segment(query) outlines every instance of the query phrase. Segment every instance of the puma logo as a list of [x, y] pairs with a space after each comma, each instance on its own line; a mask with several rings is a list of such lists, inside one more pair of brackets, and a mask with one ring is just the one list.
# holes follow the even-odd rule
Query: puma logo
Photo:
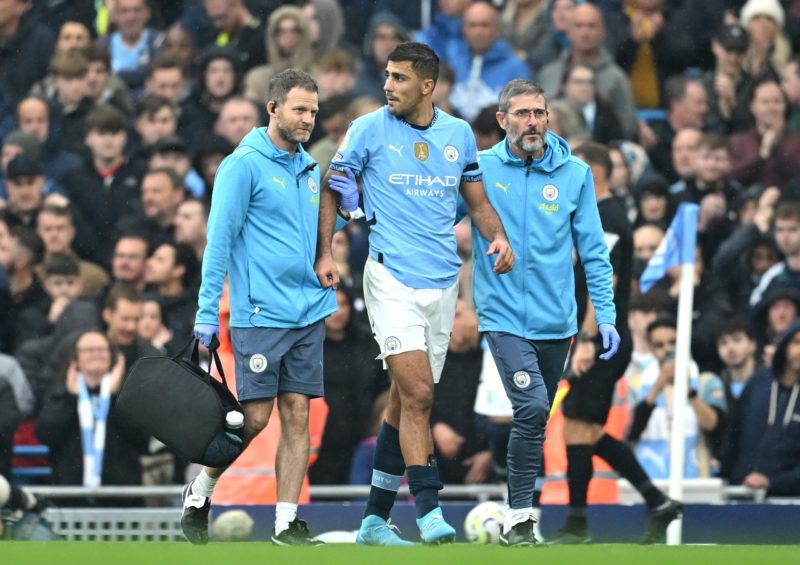
[[495, 183], [496, 187], [501, 188], [507, 195], [508, 191], [508, 187], [509, 188], [511, 183], [505, 184], [507, 185], [502, 185], [501, 183], [497, 182]]
[[402, 157], [402, 153], [401, 153], [403, 146], [401, 146], [398, 148], [391, 144], [389, 144], [388, 147], [391, 150], [395, 151], [396, 153]]
[[284, 189], [285, 189], [285, 178], [279, 179], [277, 177], [273, 177], [273, 179], [272, 180], [278, 184]]

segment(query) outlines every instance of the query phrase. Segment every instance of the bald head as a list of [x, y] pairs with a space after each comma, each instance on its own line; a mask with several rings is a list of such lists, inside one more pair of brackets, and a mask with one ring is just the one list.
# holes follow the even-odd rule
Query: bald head
[[604, 37], [604, 23], [602, 13], [594, 4], [586, 3], [577, 6], [572, 10], [568, 34], [573, 50], [579, 54], [590, 54], [595, 52], [602, 44]]
[[664, 233], [662, 229], [656, 226], [645, 224], [633, 231], [634, 257], [645, 261], [649, 261], [655, 253], [662, 240]]
[[463, 18], [463, 29], [464, 37], [473, 54], [482, 54], [488, 51], [497, 39], [499, 32], [499, 21], [498, 14], [495, 8], [488, 3], [482, 2], [478, 2], [469, 6], [465, 12]]

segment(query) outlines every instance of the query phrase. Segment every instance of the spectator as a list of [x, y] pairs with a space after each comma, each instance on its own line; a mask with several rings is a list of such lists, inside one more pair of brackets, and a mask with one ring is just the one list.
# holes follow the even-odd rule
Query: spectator
[[315, 55], [314, 60], [318, 61], [327, 54], [339, 49], [345, 30], [345, 24], [341, 5], [337, 0], [303, 0], [303, 12], [309, 27], [309, 34]]
[[605, 144], [613, 140], [621, 139], [623, 135], [621, 127], [608, 103], [597, 95], [595, 86], [596, 82], [594, 68], [588, 64], [576, 63], [568, 68], [563, 79], [561, 90], [563, 98], [571, 103], [581, 114], [586, 124], [586, 135], [594, 141]]
[[787, 285], [796, 287], [800, 285], [800, 201], [788, 200], [778, 204], [775, 211], [774, 231], [777, 245], [785, 259], [772, 267], [765, 273], [751, 295], [750, 304], [755, 306], [773, 285]]
[[289, 68], [296, 68], [307, 72], [311, 71], [314, 57], [309, 28], [309, 23], [306, 19], [302, 10], [295, 6], [281, 6], [270, 15], [264, 39], [268, 56], [269, 63], [255, 67], [248, 72], [244, 81], [244, 96], [260, 104], [264, 99], [268, 90], [268, 85], [271, 78], [278, 73]]
[[788, 124], [793, 131], [800, 131], [800, 57], [793, 57], [785, 66], [782, 74], [781, 83], [782, 90], [789, 105], [789, 111]]
[[732, 177], [747, 186], [758, 181], [770, 186], [781, 187], [797, 173], [796, 157], [800, 152], [800, 134], [789, 129], [786, 122], [787, 102], [779, 84], [770, 78], [754, 86], [749, 108], [755, 120], [755, 127], [749, 130], [731, 135], [730, 142], [733, 165]]
[[468, 121], [472, 120], [484, 106], [495, 102], [500, 91], [510, 80], [517, 78], [529, 79], [531, 75], [530, 71], [523, 61], [517, 58], [509, 44], [500, 37], [500, 25], [498, 11], [489, 3], [478, 2], [470, 5], [463, 13], [463, 34], [467, 48], [445, 59], [456, 70], [456, 83], [450, 98], [451, 103]]
[[8, 216], [10, 222], [33, 228], [39, 211], [44, 203], [45, 178], [40, 163], [24, 154], [19, 154], [8, 163], [6, 184]]
[[319, 99], [322, 103], [334, 95], [350, 94], [356, 83], [356, 62], [353, 56], [343, 50], [339, 49], [327, 53], [318, 59], [312, 74], [319, 88]]
[[658, 248], [664, 235], [664, 230], [657, 225], [649, 224], [643, 224], [633, 231], [634, 253], [634, 263], [638, 264], [638, 268], [634, 268], [634, 278], [638, 279], [646, 265], [653, 256]]
[[779, 251], [771, 234], [775, 203], [780, 194], [779, 188], [771, 187], [764, 191], [758, 198], [757, 209], [750, 220], [741, 224], [742, 216], [740, 213], [740, 225], [725, 242], [721, 244], [713, 260], [712, 271], [724, 286], [735, 311], [746, 311], [750, 306], [750, 296], [766, 271], [779, 261]]
[[[5, 184], [5, 178], [7, 175], [8, 164], [17, 156], [23, 154], [37, 162], [41, 162], [41, 144], [30, 134], [17, 129], [7, 134], [3, 140], [2, 149], [2, 155], [0, 158], [0, 200], [0, 206], [5, 207], [5, 199], [6, 195]], [[44, 193], [48, 193], [54, 189], [53, 182], [46, 178]]]
[[64, 254], [74, 258], [78, 263], [80, 285], [82, 290], [81, 297], [95, 297], [108, 285], [109, 277], [105, 270], [93, 263], [79, 258], [72, 246], [76, 231], [73, 215], [69, 208], [50, 204], [43, 207], [37, 217], [37, 233], [44, 244], [44, 262], [36, 266], [34, 271], [40, 279], [44, 279], [45, 263], [48, 258], [56, 254]]
[[134, 115], [134, 102], [126, 83], [118, 76], [111, 72], [110, 55], [106, 47], [98, 43], [94, 43], [84, 47], [81, 51], [88, 63], [88, 70], [84, 94], [94, 101], [95, 105], [111, 104], [128, 116]]
[[440, 60], [449, 61], [453, 60], [466, 50], [462, 27], [462, 17], [470, 4], [470, 0], [438, 0], [438, 9], [430, 26], [414, 35], [414, 40], [429, 45], [436, 53]]
[[[440, 60], [438, 79], [434, 88], [434, 92], [432, 98], [434, 105], [449, 114], [453, 116], [461, 118], [461, 114], [454, 108], [450, 102], [449, 98], [455, 83], [455, 73], [451, 66]], [[375, 100], [385, 100], [385, 95], [381, 90], [381, 96]]]
[[211, 47], [204, 52], [200, 65], [200, 73], [198, 86], [184, 105], [184, 111], [182, 115], [182, 127], [180, 133], [184, 139], [195, 143], [211, 130], [225, 101], [239, 92], [239, 80], [236, 54], [226, 48]]
[[477, 315], [462, 299], [458, 299], [454, 324], [441, 380], [437, 385], [431, 417], [432, 431], [442, 481], [447, 484], [477, 484], [486, 483], [491, 475], [492, 461], [486, 438], [480, 432], [474, 412], [475, 399], [481, 376], [483, 351], [480, 346]]
[[676, 174], [677, 180], [670, 187], [670, 192], [681, 191], [685, 184], [695, 177], [697, 162], [697, 153], [703, 134], [699, 129], [692, 127], [685, 127], [676, 131], [672, 142], [671, 155], [671, 159], [672, 167]]
[[[370, 20], [367, 34], [364, 40], [362, 64], [358, 71], [356, 83], [353, 93], [356, 97], [363, 95], [383, 100], [384, 94], [385, 70], [388, 57], [397, 44], [410, 40], [410, 35], [402, 22], [394, 14], [387, 12], [381, 12], [373, 15]], [[442, 75], [440, 71], [439, 80], [441, 81]]]
[[638, 227], [647, 224], [658, 226], [664, 232], [667, 228], [674, 212], [669, 192], [669, 188], [665, 179], [659, 175], [648, 175], [639, 180], [635, 188], [637, 211], [634, 227]]
[[472, 130], [476, 140], [477, 147], [479, 151], [490, 149], [505, 138], [505, 131], [501, 128], [497, 118], [498, 108], [497, 103], [489, 105], [482, 109], [472, 121]]
[[33, 84], [47, 74], [47, 70], [54, 48], [54, 41], [51, 31], [37, 21], [33, 15], [28, 13], [33, 4], [29, 0], [4, 1], [0, 13], [0, 82], [13, 101], [21, 100], [29, 91]]
[[[635, 450], [638, 460], [651, 478], [668, 478], [670, 470], [670, 437], [671, 427], [668, 423], [674, 409], [671, 401], [675, 369], [674, 358], [676, 338], [675, 320], [668, 317], [661, 317], [652, 322], [647, 329], [649, 345], [658, 362], [649, 364], [642, 373], [639, 388], [631, 388], [636, 404], [628, 439], [636, 444]], [[684, 472], [686, 478], [709, 477], [711, 472], [710, 455], [700, 437], [702, 433], [707, 436], [718, 435], [724, 429], [727, 413], [727, 405], [722, 381], [713, 374], [699, 374], [697, 365], [691, 360], [689, 371], [689, 395], [685, 412], [686, 454]]]
[[110, 290], [106, 298], [102, 316], [106, 326], [106, 334], [114, 347], [121, 351], [125, 358], [125, 365], [126, 375], [137, 359], [158, 354], [157, 350], [147, 342], [138, 337], [137, 330], [139, 321], [142, 315], [143, 297], [138, 291], [124, 284], [115, 284]]
[[141, 186], [141, 213], [135, 213], [127, 216], [120, 220], [117, 225], [118, 229], [123, 232], [137, 231], [145, 236], [152, 248], [164, 242], [174, 240], [174, 222], [178, 207], [186, 196], [186, 190], [180, 178], [172, 168], [152, 168], [143, 176]]
[[81, 159], [78, 155], [64, 150], [61, 146], [60, 131], [51, 125], [54, 118], [49, 104], [46, 100], [36, 97], [28, 97], [21, 100], [17, 107], [17, 121], [19, 129], [34, 136], [41, 145], [42, 149], [42, 164], [46, 177], [55, 180], [80, 167]]
[[187, 339], [191, 337], [197, 305], [197, 290], [199, 270], [199, 263], [192, 248], [185, 244], [163, 243], [157, 247], [147, 262], [145, 272], [145, 279], [150, 287], [153, 296], [161, 305], [164, 316], [164, 323], [173, 335], [173, 339], [165, 345], [170, 356], [177, 354], [185, 346]]
[[147, 26], [151, 19], [151, 13], [149, 4], [147, 0], [116, 0], [115, 10], [111, 13], [117, 29], [107, 37], [106, 43], [110, 53], [111, 69], [113, 73], [123, 80], [134, 93], [140, 92], [144, 84], [149, 64], [156, 56], [158, 47], [163, 40], [163, 34]]
[[110, 106], [99, 106], [90, 113], [86, 121], [85, 143], [90, 151], [81, 168], [64, 175], [64, 185], [71, 201], [95, 236], [92, 248], [82, 251], [81, 255], [103, 266], [108, 266], [114, 237], [114, 227], [121, 217], [135, 209], [139, 201], [139, 186], [144, 170], [143, 163], [126, 157], [123, 151], [127, 141], [126, 120], [120, 111]]
[[194, 251], [198, 261], [202, 261], [206, 245], [207, 224], [209, 212], [209, 208], [205, 201], [197, 198], [188, 198], [181, 203], [178, 207], [174, 221], [174, 237], [176, 242], [189, 245]]
[[203, 0], [203, 5], [205, 12], [213, 25], [212, 31], [203, 38], [199, 46], [203, 48], [212, 43], [218, 45], [227, 47], [238, 55], [240, 68], [245, 71], [259, 65], [265, 64], [266, 58], [264, 47], [264, 24], [260, 19], [252, 14], [244, 0]]
[[749, 37], [746, 30], [738, 25], [724, 25], [717, 33], [711, 44], [715, 60], [715, 68], [705, 73], [702, 80], [708, 97], [709, 110], [705, 122], [705, 127], [709, 130], [725, 134], [746, 129], [750, 126], [751, 119], [748, 104], [755, 81], [743, 67], [744, 58], [749, 46]]
[[701, 129], [708, 110], [708, 102], [706, 92], [700, 79], [681, 76], [674, 76], [667, 80], [665, 86], [665, 94], [668, 106], [666, 119], [653, 122], [650, 126], [655, 136], [655, 141], [647, 149], [653, 166], [657, 172], [665, 176], [670, 183], [677, 181], [680, 177], [672, 162], [672, 146], [677, 132], [682, 129], [687, 128]]
[[643, 294], [636, 292], [631, 295], [629, 306], [629, 312], [627, 324], [631, 334], [633, 347], [631, 359], [624, 375], [629, 386], [639, 389], [642, 372], [653, 362], [658, 362], [651, 349], [647, 337], [647, 328], [653, 321], [667, 313], [669, 303], [656, 293]]
[[153, 145], [148, 161], [148, 166], [151, 170], [165, 168], [173, 170], [178, 177], [182, 186], [189, 190], [193, 195], [200, 197], [204, 196], [205, 183], [198, 173], [192, 169], [192, 164], [186, 144], [181, 137], [174, 135], [169, 135], [162, 138]]
[[164, 318], [161, 304], [155, 298], [146, 298], [143, 303], [142, 310], [142, 314], [137, 327], [138, 337], [148, 342], [162, 354], [167, 353], [166, 344], [174, 338], [173, 334], [164, 324]]
[[194, 67], [196, 60], [196, 46], [193, 37], [180, 22], [175, 22], [166, 32], [159, 54], [159, 58], [173, 60], [179, 63], [184, 70], [185, 77], [194, 77]]
[[258, 106], [246, 98], [234, 97], [227, 100], [220, 111], [219, 116], [214, 127], [214, 132], [224, 138], [235, 147], [239, 144], [245, 135], [250, 132], [253, 128], [262, 125]]
[[89, 45], [92, 39], [90, 30], [84, 23], [74, 20], [67, 20], [61, 25], [56, 39], [55, 52], [67, 52], [74, 49], [82, 49]]
[[336, 292], [338, 310], [325, 319], [326, 336], [324, 343], [324, 381], [329, 411], [318, 459], [308, 472], [312, 484], [344, 484], [348, 482], [352, 456], [362, 439], [370, 435], [373, 421], [371, 417], [373, 402], [387, 383], [375, 360], [377, 348], [369, 333], [363, 332], [354, 322], [353, 298], [350, 292], [341, 287]]
[[800, 291], [795, 286], [775, 285], [766, 292], [760, 302], [753, 307], [753, 324], [759, 347], [759, 357], [766, 366], [771, 365], [777, 344], [781, 337], [794, 320], [800, 316]]
[[535, 50], [548, 41], [549, 21], [548, 4], [547, 0], [511, 0], [506, 2], [501, 15], [502, 33], [503, 38], [510, 44], [517, 58], [526, 61]]
[[205, 201], [210, 204], [216, 172], [223, 159], [233, 151], [234, 147], [226, 138], [216, 134], [205, 135], [199, 142], [194, 154], [193, 163], [193, 169], [199, 173], [205, 184], [205, 188], [203, 192]]
[[800, 496], [800, 463], [797, 427], [800, 423], [800, 404], [796, 401], [800, 388], [800, 321], [795, 320], [780, 340], [770, 368], [762, 370], [752, 377], [741, 396], [733, 418], [730, 451], [731, 470], [729, 479], [732, 484], [741, 484], [756, 489], [767, 489], [767, 496]]
[[177, 108], [167, 100], [155, 95], [147, 95], [140, 100], [137, 106], [134, 126], [138, 139], [135, 144], [136, 148], [134, 152], [138, 157], [145, 159], [149, 156], [154, 145], [162, 139], [175, 134], [177, 129]]
[[791, 55], [791, 46], [783, 31], [785, 20], [785, 11], [778, 0], [748, 0], [742, 8], [740, 17], [742, 25], [747, 29], [750, 39], [750, 44], [743, 63], [744, 69], [757, 79], [768, 77], [775, 80], [779, 77]]
[[181, 63], [176, 60], [160, 58], [152, 62], [149, 67], [148, 74], [145, 80], [144, 87], [144, 94], [152, 94], [164, 98], [177, 107], [179, 107], [188, 95], [188, 83], [184, 68]]
[[57, 53], [51, 64], [51, 71], [55, 88], [54, 97], [51, 101], [51, 106], [55, 112], [61, 135], [61, 146], [68, 151], [77, 152], [83, 149], [84, 123], [95, 102], [86, 95], [87, 86], [88, 63], [79, 50], [65, 53]]
[[40, 262], [43, 252], [41, 242], [33, 231], [21, 226], [11, 228], [9, 237], [4, 244], [4, 266], [8, 277], [12, 300], [10, 309], [5, 312], [3, 317], [11, 321], [14, 334], [9, 337], [8, 350], [13, 351], [21, 345], [16, 335], [16, 324], [22, 312], [27, 309], [35, 309], [44, 310], [49, 299], [39, 280], [34, 273], [33, 267]]
[[325, 136], [311, 145], [308, 151], [311, 156], [318, 164], [321, 170], [327, 170], [330, 163], [347, 131], [350, 121], [347, 114], [347, 110], [352, 97], [346, 94], [340, 94], [331, 97], [320, 103], [316, 121]]
[[696, 62], [697, 40], [695, 27], [678, 11], [667, 13], [667, 2], [663, 0], [632, 0], [625, 3], [625, 8], [620, 18], [625, 31], [624, 35], [617, 39], [614, 52], [616, 60], [628, 75], [635, 104], [639, 108], [659, 108], [664, 106], [663, 99], [667, 77], [681, 73], [688, 67]]
[[121, 235], [115, 245], [111, 265], [112, 282], [124, 284], [140, 292], [144, 290], [146, 284], [145, 277], [146, 261], [149, 255], [149, 242], [144, 236], [134, 233], [130, 233]]
[[528, 54], [527, 63], [536, 77], [543, 66], [558, 58], [565, 49], [569, 48], [570, 42], [568, 35], [572, 11], [576, 4], [576, 0], [552, 0], [548, 5], [548, 26], [544, 37], [533, 51]]
[[622, 128], [626, 139], [633, 139], [637, 137], [638, 126], [633, 98], [626, 74], [614, 61], [611, 55], [603, 46], [604, 35], [605, 31], [602, 13], [596, 5], [586, 3], [579, 5], [572, 9], [568, 31], [570, 47], [562, 52], [557, 59], [544, 66], [536, 79], [544, 89], [549, 100], [556, 97], [566, 69], [570, 64], [580, 62], [590, 64], [595, 70], [597, 93], [612, 104], [614, 113]]
[[549, 120], [549, 129], [566, 140], [572, 146], [578, 145], [589, 140], [586, 132], [586, 125], [582, 115], [575, 109], [571, 103], [561, 99], [554, 99], [548, 102]]
[[741, 318], [734, 318], [723, 325], [717, 334], [716, 341], [718, 354], [723, 363], [723, 368], [719, 375], [725, 385], [729, 404], [733, 407], [758, 367], [755, 356], [757, 344], [750, 325]]
[[[146, 451], [148, 436], [130, 427], [117, 415], [115, 404], [125, 373], [125, 359], [104, 334], [94, 331], [81, 334], [73, 344], [67, 361], [68, 365], [50, 391], [37, 419], [36, 434], [50, 449], [54, 483], [58, 485], [81, 485], [89, 487], [104, 485], [141, 485], [140, 454]], [[130, 506], [132, 501], [101, 499], [103, 504]], [[95, 498], [83, 504], [97, 503]]]

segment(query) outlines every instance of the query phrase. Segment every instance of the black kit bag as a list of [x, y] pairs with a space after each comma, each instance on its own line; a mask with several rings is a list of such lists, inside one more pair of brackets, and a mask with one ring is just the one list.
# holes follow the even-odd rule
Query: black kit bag
[[[198, 346], [200, 341], [192, 340], [174, 357], [145, 357], [136, 361], [124, 382], [116, 404], [116, 409], [124, 419], [151, 435], [190, 461], [212, 467], [224, 467], [232, 463], [243, 450], [242, 429], [228, 430], [225, 426], [226, 413], [233, 411], [244, 413], [240, 404], [229, 390], [217, 351], [219, 343], [215, 336], [209, 349], [222, 380], [221, 384], [199, 365]], [[183, 357], [194, 342], [190, 359]]]

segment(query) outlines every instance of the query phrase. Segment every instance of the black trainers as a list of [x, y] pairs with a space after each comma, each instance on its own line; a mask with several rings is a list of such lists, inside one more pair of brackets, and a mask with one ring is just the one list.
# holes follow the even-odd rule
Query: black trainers
[[670, 523], [681, 515], [683, 511], [683, 503], [668, 498], [667, 501], [660, 506], [648, 511], [647, 523], [645, 531], [640, 541], [641, 544], [653, 544], [666, 542], [666, 530]]
[[562, 528], [554, 538], [548, 539], [547, 543], [557, 545], [572, 545], [587, 544], [592, 542], [592, 539], [587, 530], [578, 531]]
[[183, 502], [183, 510], [181, 518], [181, 525], [182, 531], [187, 540], [193, 544], [208, 544], [208, 531], [209, 515], [211, 504], [210, 498], [200, 495], [195, 495], [191, 493], [191, 488], [193, 480], [184, 487], [182, 496]]
[[317, 546], [326, 545], [321, 541], [311, 536], [306, 522], [297, 518], [289, 523], [288, 529], [284, 530], [280, 534], [276, 535], [273, 527], [271, 540], [274, 545], [285, 546]]
[[540, 545], [533, 531], [535, 522], [532, 520], [526, 520], [526, 521], [515, 524], [507, 534], [501, 532], [499, 540], [501, 546], [518, 546], [522, 547]]

